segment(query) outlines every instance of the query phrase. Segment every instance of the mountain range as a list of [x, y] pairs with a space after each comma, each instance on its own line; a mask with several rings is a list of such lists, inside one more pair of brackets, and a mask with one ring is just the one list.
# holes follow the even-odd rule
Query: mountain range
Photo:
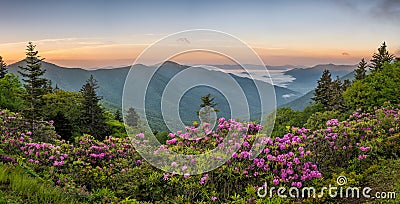
[[350, 73], [356, 69], [356, 65], [343, 65], [325, 64], [317, 65], [313, 67], [309, 68], [296, 68], [285, 72], [284, 75], [290, 75], [296, 79], [287, 84], [287, 88], [305, 94], [314, 89], [317, 85], [317, 80], [321, 78], [322, 73], [325, 69], [330, 71], [332, 77], [334, 80], [337, 76], [340, 78]]
[[[305, 107], [309, 105], [313, 102], [311, 98], [313, 98], [315, 93], [313, 89], [302, 96], [286, 104], [282, 105], [284, 107], [289, 107], [294, 110], [298, 110], [300, 111], [304, 110]], [[350, 80], [350, 81], [354, 80], [355, 72], [356, 71], [353, 71], [339, 78], [342, 82], [345, 80]]]
[[[99, 87], [98, 94], [103, 97], [103, 102], [104, 106], [113, 109], [121, 108], [122, 95], [126, 78], [131, 67], [124, 67], [109, 69], [88, 70], [80, 68], [69, 68], [63, 67], [47, 62], [42, 62], [42, 68], [46, 70], [45, 77], [51, 80], [54, 86], [56, 85], [62, 89], [72, 91], [79, 91], [87, 79], [92, 75], [98, 82]], [[276, 96], [276, 104], [278, 107], [287, 106], [297, 109], [301, 109], [308, 104], [312, 95], [308, 92], [315, 88], [320, 77], [324, 69], [329, 69], [333, 77], [336, 76], [342, 77], [354, 70], [355, 66], [349, 65], [338, 65], [328, 64], [326, 65], [319, 65], [309, 68], [294, 68], [294, 66], [285, 66], [267, 67], [273, 70], [282, 70], [283, 74], [295, 78], [294, 81], [287, 83], [287, 87], [273, 86]], [[218, 108], [221, 110], [218, 116], [230, 117], [230, 112], [229, 105], [223, 95], [216, 90], [205, 86], [200, 86], [190, 90], [182, 96], [179, 106], [180, 115], [183, 121], [188, 122], [199, 119], [195, 111], [199, 109], [201, 102], [200, 98], [208, 93], [215, 97], [215, 101], [219, 103]], [[146, 110], [150, 113], [149, 117], [155, 120], [162, 121], [160, 102], [164, 88], [172, 77], [189, 66], [182, 65], [168, 61], [161, 65], [158, 72], [154, 75], [148, 92], [146, 98], [151, 99], [148, 105], [146, 103]], [[254, 92], [254, 81], [246, 77], [230, 74], [244, 90], [246, 97], [248, 101], [251, 115], [257, 117], [260, 113], [260, 100], [257, 93]], [[19, 66], [25, 66], [25, 61], [20, 61], [8, 66], [9, 72], [18, 75]], [[139, 64], [132, 66], [132, 69], [141, 70], [145, 73], [151, 72], [157, 67]], [[204, 70], [205, 74], [212, 76], [218, 76], [218, 71], [208, 70]], [[256, 80], [256, 82], [267, 87], [272, 85], [262, 81]], [[222, 65], [224, 69], [235, 69], [234, 65]]]
[[[102, 96], [104, 101], [107, 106], [117, 108], [121, 108], [122, 95], [126, 77], [131, 67], [125, 67], [110, 69], [89, 70], [78, 68], [67, 68], [58, 66], [48, 62], [42, 62], [42, 68], [46, 70], [44, 77], [50, 79], [55, 87], [56, 84], [60, 89], [72, 91], [79, 91], [87, 79], [91, 76], [92, 74], [99, 84], [98, 95]], [[198, 87], [187, 92], [182, 98], [180, 105], [180, 112], [186, 114], [181, 114], [183, 121], [189, 121], [198, 120], [196, 113], [201, 103], [200, 97], [209, 93], [214, 96], [219, 105], [220, 112], [219, 116], [229, 117], [230, 110], [226, 100], [222, 94], [215, 90], [208, 87]], [[160, 66], [159, 71], [153, 78], [151, 86], [146, 96], [151, 99], [146, 108], [154, 119], [163, 117], [158, 114], [160, 111], [160, 100], [165, 86], [170, 79], [179, 72], [188, 67], [174, 62], [165, 62]], [[258, 108], [260, 108], [258, 95], [254, 92], [251, 79], [230, 74], [245, 91], [247, 99], [249, 102], [251, 114], [255, 116], [260, 113]], [[285, 104], [296, 98], [300, 97], [301, 94], [286, 88], [274, 86], [277, 106]], [[9, 72], [18, 75], [19, 66], [25, 66], [25, 61], [20, 61], [8, 66]], [[151, 72], [155, 67], [138, 64], [133, 66], [132, 69], [141, 70], [145, 72]], [[204, 70], [210, 76], [221, 74], [216, 71]], [[265, 82], [256, 81], [265, 86], [273, 86]]]

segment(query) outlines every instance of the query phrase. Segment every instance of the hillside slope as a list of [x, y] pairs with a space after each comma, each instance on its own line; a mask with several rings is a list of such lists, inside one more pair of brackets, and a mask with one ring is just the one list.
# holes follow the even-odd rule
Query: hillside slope
[[[79, 91], [81, 87], [89, 77], [92, 74], [97, 81], [99, 86], [98, 95], [102, 96], [105, 101], [103, 104], [107, 104], [107, 107], [121, 107], [122, 95], [126, 77], [131, 67], [125, 67], [110, 69], [87, 70], [79, 68], [64, 68], [48, 62], [42, 62], [42, 67], [46, 70], [45, 77], [51, 80], [54, 87], [56, 84], [59, 88], [71, 91]], [[209, 93], [216, 97], [215, 101], [219, 102], [221, 111], [220, 116], [229, 117], [230, 111], [227, 102], [222, 94], [215, 90], [207, 87], [201, 87], [188, 91], [182, 98], [180, 106], [180, 111], [186, 113], [181, 115], [184, 120], [189, 121], [198, 119], [196, 113], [201, 102], [200, 97]], [[147, 108], [155, 112], [160, 112], [160, 104], [163, 88], [174, 75], [188, 67], [172, 62], [166, 62], [160, 68], [158, 72], [154, 76], [146, 97], [151, 98]], [[231, 75], [246, 91], [253, 114], [257, 114], [260, 106], [257, 96], [254, 92], [251, 80], [247, 78]], [[296, 98], [301, 96], [301, 94], [286, 88], [274, 86], [276, 95], [277, 105], [279, 106], [289, 102]], [[23, 66], [25, 62], [21, 61], [8, 66], [10, 72], [18, 75], [18, 66]], [[134, 65], [133, 69], [141, 70], [145, 73], [150, 71], [155, 68], [142, 65]], [[209, 77], [218, 76], [221, 72], [208, 70], [204, 70]], [[264, 82], [259, 81], [260, 84], [267, 86], [272, 86]]]
[[353, 71], [357, 67], [354, 65], [341, 65], [327, 64], [322, 65], [318, 65], [310, 68], [305, 68], [293, 69], [285, 72], [284, 75], [290, 75], [296, 79], [290, 83], [288, 83], [287, 88], [301, 93], [305, 94], [314, 89], [317, 85], [317, 80], [321, 77], [322, 73], [325, 69], [329, 70], [333, 79], [337, 76], [342, 77], [348, 74]]

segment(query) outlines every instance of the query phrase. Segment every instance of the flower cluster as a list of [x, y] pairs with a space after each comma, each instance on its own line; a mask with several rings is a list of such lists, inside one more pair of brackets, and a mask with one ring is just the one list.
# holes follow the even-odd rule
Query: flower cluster
[[[257, 180], [257, 178], [264, 177], [272, 172], [274, 176], [271, 178], [270, 183], [276, 185], [301, 185], [305, 182], [317, 178], [323, 177], [315, 164], [309, 161], [309, 155], [312, 153], [304, 148], [309, 130], [304, 128], [293, 128], [293, 132], [273, 139], [264, 135], [256, 134], [262, 129], [261, 125], [252, 123], [246, 124], [231, 119], [227, 120], [223, 118], [219, 118], [216, 131], [210, 130], [207, 123], [200, 127], [188, 127], [186, 132], [180, 132], [168, 134], [171, 139], [166, 142], [170, 150], [177, 151], [186, 154], [196, 152], [203, 152], [204, 149], [220, 147], [224, 145], [229, 145], [240, 148], [231, 155], [231, 159], [227, 161], [227, 166], [232, 169], [235, 174], [240, 174], [249, 180], [249, 178]], [[252, 153], [251, 148], [256, 137], [261, 137], [266, 146], [258, 157], [251, 160]], [[199, 179], [199, 184], [203, 185], [208, 180], [212, 181], [208, 174]], [[228, 138], [228, 133], [239, 132], [238, 137]], [[172, 162], [171, 167], [178, 167], [177, 162]], [[164, 179], [168, 180], [171, 175], [164, 175]], [[187, 138], [200, 138], [202, 139], [189, 140]], [[184, 179], [190, 176], [185, 174]], [[183, 166], [182, 171], [186, 170]], [[247, 134], [254, 133], [254, 135]]]
[[[389, 107], [383, 107], [379, 109], [376, 109], [374, 113], [360, 113], [360, 111], [356, 111], [350, 116], [348, 120], [340, 122], [336, 119], [331, 119], [326, 122], [327, 127], [313, 132], [310, 136], [311, 140], [307, 145], [310, 149], [313, 149], [313, 159], [318, 164], [319, 168], [325, 172], [329, 172], [332, 167], [347, 165], [349, 161], [355, 160], [364, 160], [376, 153], [378, 148], [375, 148], [372, 152], [373, 146], [388, 146], [379, 141], [385, 142], [392, 135], [400, 132], [400, 120], [399, 122], [400, 111], [398, 107], [394, 107], [389, 105]], [[387, 152], [383, 151], [379, 154], [388, 154]]]
[[[131, 138], [123, 138], [107, 137], [104, 141], [99, 141], [88, 135], [75, 138], [75, 142], [71, 143], [59, 140], [41, 141], [33, 136], [29, 125], [20, 115], [0, 110], [0, 162], [16, 163], [21, 161], [47, 179], [52, 179], [58, 186], [69, 185], [81, 186], [88, 191], [110, 187], [120, 196], [128, 197], [132, 194], [145, 200], [154, 199], [152, 192], [146, 190], [149, 186], [156, 191], [159, 199], [164, 199], [163, 195], [173, 194], [176, 202], [182, 202], [198, 197], [198, 191], [206, 192], [202, 200], [221, 202], [230, 198], [225, 192], [250, 192], [267, 182], [272, 186], [302, 187], [330, 172], [334, 166], [344, 167], [350, 164], [364, 164], [378, 154], [399, 154], [395, 151], [385, 151], [381, 152], [377, 150], [395, 146], [400, 150], [399, 143], [395, 139], [400, 132], [400, 111], [398, 107], [389, 106], [378, 109], [373, 113], [354, 112], [346, 122], [333, 119], [326, 121], [326, 127], [312, 132], [305, 128], [291, 127], [288, 133], [274, 139], [260, 133], [263, 127], [255, 123], [240, 122], [230, 119], [220, 118], [214, 130], [207, 122], [199, 126], [191, 126], [182, 131], [170, 133], [167, 141], [157, 149], [151, 149], [155, 156], [169, 168], [173, 170], [165, 173], [149, 165], [135, 150], [135, 145], [151, 146], [144, 133], [140, 133]], [[192, 165], [209, 165], [222, 160], [225, 156], [229, 157], [228, 161], [216, 169], [205, 174], [191, 175]], [[235, 149], [227, 155], [212, 155], [215, 160], [205, 162], [192, 156], [210, 152], [216, 148], [222, 150]], [[165, 158], [163, 152], [170, 151], [189, 155], [187, 163], [181, 164], [171, 158]], [[47, 132], [43, 137], [56, 138], [51, 131], [53, 125], [49, 122], [45, 124]], [[260, 141], [264, 146], [259, 149], [260, 154], [254, 158], [255, 141]], [[216, 192], [215, 189], [227, 189], [222, 192]]]
[[61, 153], [61, 151], [60, 146], [55, 146], [51, 144], [45, 143], [27, 143], [23, 145], [25, 146], [20, 147], [20, 150], [24, 152], [25, 157], [29, 163], [33, 163], [37, 165], [46, 166], [61, 166], [65, 164], [65, 160], [67, 159], [68, 155], [69, 154]]

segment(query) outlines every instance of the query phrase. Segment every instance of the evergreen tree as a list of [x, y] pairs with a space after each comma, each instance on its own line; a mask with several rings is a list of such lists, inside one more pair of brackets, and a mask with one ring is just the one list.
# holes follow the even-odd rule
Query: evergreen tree
[[118, 110], [117, 110], [114, 115], [114, 119], [120, 122], [123, 122], [121, 112]]
[[346, 109], [344, 104], [343, 95], [342, 97], [343, 89], [344, 89], [341, 81], [338, 76], [331, 84], [330, 89], [330, 95], [329, 97], [327, 110], [333, 110], [337, 111], [342, 112]]
[[400, 93], [399, 89], [400, 79], [400, 62], [395, 62], [393, 63], [386, 63], [380, 71], [369, 75], [363, 80], [354, 81], [351, 87], [348, 88], [343, 94], [346, 104], [348, 108], [354, 111], [361, 108], [364, 111], [374, 111], [375, 107], [380, 107], [389, 101], [393, 104], [400, 104]]
[[366, 62], [364, 58], [359, 62], [357, 69], [355, 71], [355, 80], [360, 80], [365, 78], [366, 76], [366, 70], [368, 66], [367, 65], [368, 63]]
[[139, 117], [134, 108], [132, 108], [132, 107], [128, 109], [126, 116], [126, 121], [125, 119], [126, 125], [127, 125], [131, 127], [138, 127], [139, 125], [139, 121], [140, 121]]
[[352, 82], [348, 79], [347, 79], [343, 81], [342, 90], [343, 92], [347, 90], [352, 84]]
[[321, 103], [326, 110], [327, 108], [328, 110], [331, 97], [331, 87], [333, 82], [332, 81], [331, 75], [329, 70], [324, 70], [324, 71], [321, 77], [318, 81], [318, 84], [315, 90], [315, 94], [312, 100], [318, 103]]
[[54, 90], [52, 86], [52, 81], [51, 80], [47, 80], [47, 82], [44, 87], [46, 93], [53, 93]]
[[[210, 107], [213, 108], [217, 105], [219, 104], [215, 102], [214, 101], [215, 97], [211, 97], [211, 94], [207, 94], [207, 95], [201, 97], [202, 103], [200, 104], [200, 108]], [[214, 109], [215, 112], [219, 112], [219, 109]], [[198, 116], [199, 115], [199, 111], [197, 111]]]
[[378, 53], [374, 53], [372, 57], [371, 62], [370, 69], [375, 72], [375, 71], [379, 71], [381, 69], [385, 62], [389, 62], [389, 63], [393, 60], [395, 56], [394, 55], [389, 53], [386, 48], [387, 48], [386, 44], [384, 41], [380, 48], [378, 48]]
[[7, 74], [7, 68], [6, 68], [7, 66], [5, 62], [4, 62], [2, 57], [0, 55], [0, 79], [4, 78], [5, 74]]
[[40, 57], [35, 49], [36, 45], [31, 42], [29, 42], [26, 49], [26, 60], [25, 58], [26, 66], [19, 66], [21, 71], [18, 71], [23, 78], [23, 80], [25, 83], [26, 94], [23, 96], [29, 105], [29, 107], [25, 111], [26, 116], [27, 116], [31, 122], [32, 126], [32, 131], [36, 130], [34, 122], [40, 117], [41, 107], [42, 109], [42, 103], [41, 99], [43, 95], [47, 92], [46, 85], [48, 83], [46, 78], [42, 78], [46, 70], [41, 69], [41, 62], [45, 59]]
[[99, 104], [101, 97], [98, 96], [96, 92], [97, 87], [97, 81], [93, 78], [93, 74], [90, 77], [82, 87], [80, 91], [82, 94], [83, 100], [81, 116], [81, 124], [83, 132], [91, 135], [100, 140], [104, 139], [107, 133], [107, 126], [105, 122], [104, 110], [102, 108]]
[[[201, 97], [202, 102], [200, 105], [200, 107], [201, 109], [197, 111], [197, 115], [199, 115], [201, 120], [203, 120], [200, 122], [211, 123], [216, 121], [212, 121], [211, 114], [212, 112], [216, 113], [220, 111], [220, 110], [214, 107], [219, 104], [215, 102], [214, 101], [215, 97], [211, 97], [211, 94], [207, 94], [207, 95]], [[215, 117], [214, 119], [216, 119]]]

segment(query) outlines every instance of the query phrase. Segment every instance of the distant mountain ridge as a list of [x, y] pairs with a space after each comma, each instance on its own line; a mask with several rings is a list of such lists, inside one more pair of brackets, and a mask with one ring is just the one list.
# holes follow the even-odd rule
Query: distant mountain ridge
[[[301, 111], [305, 109], [305, 107], [313, 103], [313, 100], [310, 98], [313, 98], [315, 93], [314, 90], [312, 90], [310, 91], [304, 95], [288, 103], [281, 106], [282, 107], [289, 107], [293, 109], [294, 110], [299, 110]], [[348, 80], [353, 81], [355, 76], [355, 71], [353, 71], [344, 76], [340, 77], [340, 79], [343, 83], [344, 80]]]
[[[52, 63], [46, 62], [42, 62], [42, 67], [46, 70], [45, 77], [53, 81], [53, 86], [57, 85], [59, 88], [71, 91], [79, 91], [84, 83], [92, 74], [98, 82], [99, 87], [98, 94], [103, 97], [104, 102], [107, 106], [116, 108], [121, 107], [122, 93], [126, 77], [131, 67], [129, 66], [110, 69], [101, 69], [89, 70], [81, 68], [69, 68], [61, 67]], [[332, 78], [338, 76], [344, 79], [352, 79], [354, 74], [351, 74], [356, 65], [342, 65], [327, 64], [323, 65], [319, 65], [309, 68], [294, 68], [290, 65], [280, 66], [276, 66], [275, 69], [291, 69], [283, 73], [295, 77], [295, 81], [288, 83], [287, 89], [278, 86], [274, 86], [276, 94], [277, 107], [287, 106], [297, 110], [301, 110], [310, 103], [313, 95], [313, 90], [317, 85], [317, 81], [325, 69], [331, 70]], [[200, 96], [210, 92], [217, 95], [216, 101], [221, 102], [219, 106], [224, 106], [225, 101], [221, 95], [211, 89], [203, 88], [187, 94], [183, 97], [186, 101], [182, 105], [182, 110], [191, 113], [183, 115], [187, 115], [186, 120], [190, 120], [196, 117], [195, 110], [200, 103]], [[165, 86], [170, 77], [188, 66], [178, 64], [174, 62], [169, 62], [162, 65], [165, 69], [162, 74], [157, 76], [157, 81], [154, 85], [158, 91], [151, 92], [150, 97], [158, 98], [161, 94], [157, 87]], [[20, 61], [8, 66], [9, 72], [18, 75], [18, 66], [23, 66], [25, 61]], [[250, 82], [250, 79], [231, 74], [240, 84], [246, 84]], [[145, 70], [152, 67], [139, 64], [132, 67], [135, 69], [141, 69]], [[154, 104], [149, 105], [153, 111], [153, 115], [157, 115], [158, 107]], [[232, 65], [226, 65], [226, 69], [232, 68]], [[209, 70], [210, 75], [215, 71]], [[199, 104], [194, 106], [192, 104]]]
[[[102, 96], [106, 104], [115, 107], [121, 107], [123, 89], [126, 77], [131, 67], [125, 67], [110, 69], [87, 70], [80, 68], [69, 68], [61, 67], [51, 63], [46, 62], [42, 62], [42, 66], [46, 71], [44, 76], [52, 81], [54, 87], [56, 83], [59, 88], [71, 91], [79, 91], [84, 83], [92, 74], [99, 84], [98, 95]], [[161, 68], [162, 72], [155, 76], [154, 83], [149, 92], [149, 97], [153, 99], [149, 106], [149, 110], [153, 110], [153, 116], [159, 109], [155, 99], [159, 99], [162, 93], [161, 91], [171, 77], [181, 70], [188, 67], [172, 62], [162, 64]], [[187, 94], [183, 97], [182, 110], [186, 113], [181, 116], [187, 121], [191, 121], [197, 119], [196, 111], [201, 103], [200, 96], [210, 93], [216, 96], [216, 101], [220, 103], [220, 107], [228, 106], [225, 102], [222, 95], [207, 87], [198, 89]], [[282, 105], [302, 95], [300, 93], [282, 87], [274, 86], [276, 94], [277, 106]], [[247, 78], [237, 76], [231, 74], [235, 80], [237, 80], [239, 84], [244, 86], [249, 92], [249, 96], [248, 100], [256, 107], [256, 94], [252, 93], [249, 86], [251, 80]], [[24, 66], [25, 62], [21, 61], [8, 66], [9, 72], [18, 75], [19, 66]], [[143, 65], [134, 65], [132, 69], [140, 69], [144, 71], [150, 70], [150, 67]], [[218, 72], [208, 70], [207, 72], [211, 75]], [[228, 110], [223, 110], [223, 114], [228, 113]], [[264, 81], [260, 83], [268, 85]]]
[[329, 70], [333, 79], [335, 79], [337, 75], [339, 78], [344, 76], [352, 72], [358, 66], [354, 65], [343, 65], [326, 64], [318, 65], [310, 68], [297, 68], [284, 72], [285, 75], [289, 75], [295, 78], [295, 80], [287, 84], [287, 88], [301, 93], [305, 94], [314, 89], [317, 85], [317, 80], [321, 78], [322, 73], [325, 69]]

